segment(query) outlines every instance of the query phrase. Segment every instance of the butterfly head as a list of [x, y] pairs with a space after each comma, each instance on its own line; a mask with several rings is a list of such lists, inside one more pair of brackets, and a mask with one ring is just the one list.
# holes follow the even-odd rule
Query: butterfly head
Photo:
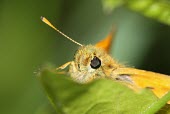
[[83, 46], [79, 48], [75, 54], [75, 58], [73, 63], [70, 66], [69, 72], [72, 78], [76, 81], [80, 83], [86, 83], [91, 81], [95, 79], [104, 77], [108, 74], [107, 73], [106, 69], [110, 68], [111, 69], [113, 68], [112, 63], [113, 62], [112, 58], [108, 55], [106, 51], [101, 48], [95, 47], [97, 46], [88, 45], [87, 46]]

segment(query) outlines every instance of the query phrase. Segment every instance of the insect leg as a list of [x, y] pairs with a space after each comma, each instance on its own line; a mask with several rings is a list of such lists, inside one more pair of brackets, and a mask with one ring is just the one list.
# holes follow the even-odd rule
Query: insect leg
[[61, 69], [62, 71], [64, 69], [71, 64], [72, 61], [68, 62], [57, 68], [55, 69], [57, 70]]

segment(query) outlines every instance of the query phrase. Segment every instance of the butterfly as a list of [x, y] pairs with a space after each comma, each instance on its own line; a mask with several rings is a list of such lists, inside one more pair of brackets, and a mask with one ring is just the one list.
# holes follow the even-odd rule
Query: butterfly
[[[69, 74], [72, 79], [78, 83], [84, 84], [92, 82], [93, 80], [105, 78], [108, 79], [122, 83], [132, 89], [136, 91], [140, 90], [142, 88], [147, 88], [151, 90], [158, 98], [162, 97], [170, 91], [170, 77], [167, 75], [162, 74], [149, 71], [142, 70], [125, 66], [119, 63], [113, 58], [109, 55], [109, 52], [114, 33], [114, 31], [111, 31], [108, 36], [101, 41], [94, 45], [83, 45], [78, 42], [77, 42], [66, 35], [59, 30], [50, 23], [45, 17], [41, 17], [41, 20], [47, 24], [61, 34], [74, 43], [80, 46], [78, 50], [76, 52], [73, 61], [68, 62], [61, 66], [56, 69], [57, 70], [62, 70], [66, 68], [67, 67], [69, 67], [67, 74]], [[170, 104], [170, 101], [167, 103]]]

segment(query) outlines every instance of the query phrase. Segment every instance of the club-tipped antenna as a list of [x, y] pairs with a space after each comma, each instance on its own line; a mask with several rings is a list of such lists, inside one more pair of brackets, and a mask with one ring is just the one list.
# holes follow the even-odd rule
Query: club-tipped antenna
[[68, 39], [74, 43], [80, 46], [84, 46], [83, 45], [74, 40], [68, 36], [64, 34], [64, 33], [59, 30], [48, 21], [45, 17], [41, 16], [41, 20], [55, 30]]

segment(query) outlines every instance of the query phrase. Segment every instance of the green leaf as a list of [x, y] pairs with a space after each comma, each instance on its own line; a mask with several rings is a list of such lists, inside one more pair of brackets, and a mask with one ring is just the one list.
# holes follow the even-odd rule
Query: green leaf
[[103, 80], [105, 79], [94, 81], [93, 83], [87, 84], [78, 84], [72, 81], [68, 76], [56, 74], [56, 73], [53, 69], [55, 68], [46, 68], [42, 69], [38, 76], [47, 95], [51, 103], [55, 109], [57, 113], [66, 114], [95, 114], [102, 113], [100, 114], [111, 113], [122, 113], [131, 114], [135, 112], [135, 114], [151, 112], [155, 113], [156, 112], [166, 104], [166, 103], [170, 98], [170, 96], [163, 98], [159, 100], [151, 91], [144, 89], [137, 93], [128, 88], [123, 85], [118, 83], [111, 80]]
[[[170, 25], [170, 1], [168, 0], [128, 0], [130, 1], [126, 0], [117, 0], [117, 3], [119, 3], [121, 2], [121, 4], [130, 9], [133, 11], [139, 12], [141, 14], [145, 16], [159, 21], [166, 24]], [[121, 5], [119, 5], [115, 5], [116, 3], [114, 1], [116, 0], [103, 0], [103, 6], [105, 10], [109, 10], [110, 12], [110, 9], [114, 9], [115, 7], [115, 6], [117, 7]]]

